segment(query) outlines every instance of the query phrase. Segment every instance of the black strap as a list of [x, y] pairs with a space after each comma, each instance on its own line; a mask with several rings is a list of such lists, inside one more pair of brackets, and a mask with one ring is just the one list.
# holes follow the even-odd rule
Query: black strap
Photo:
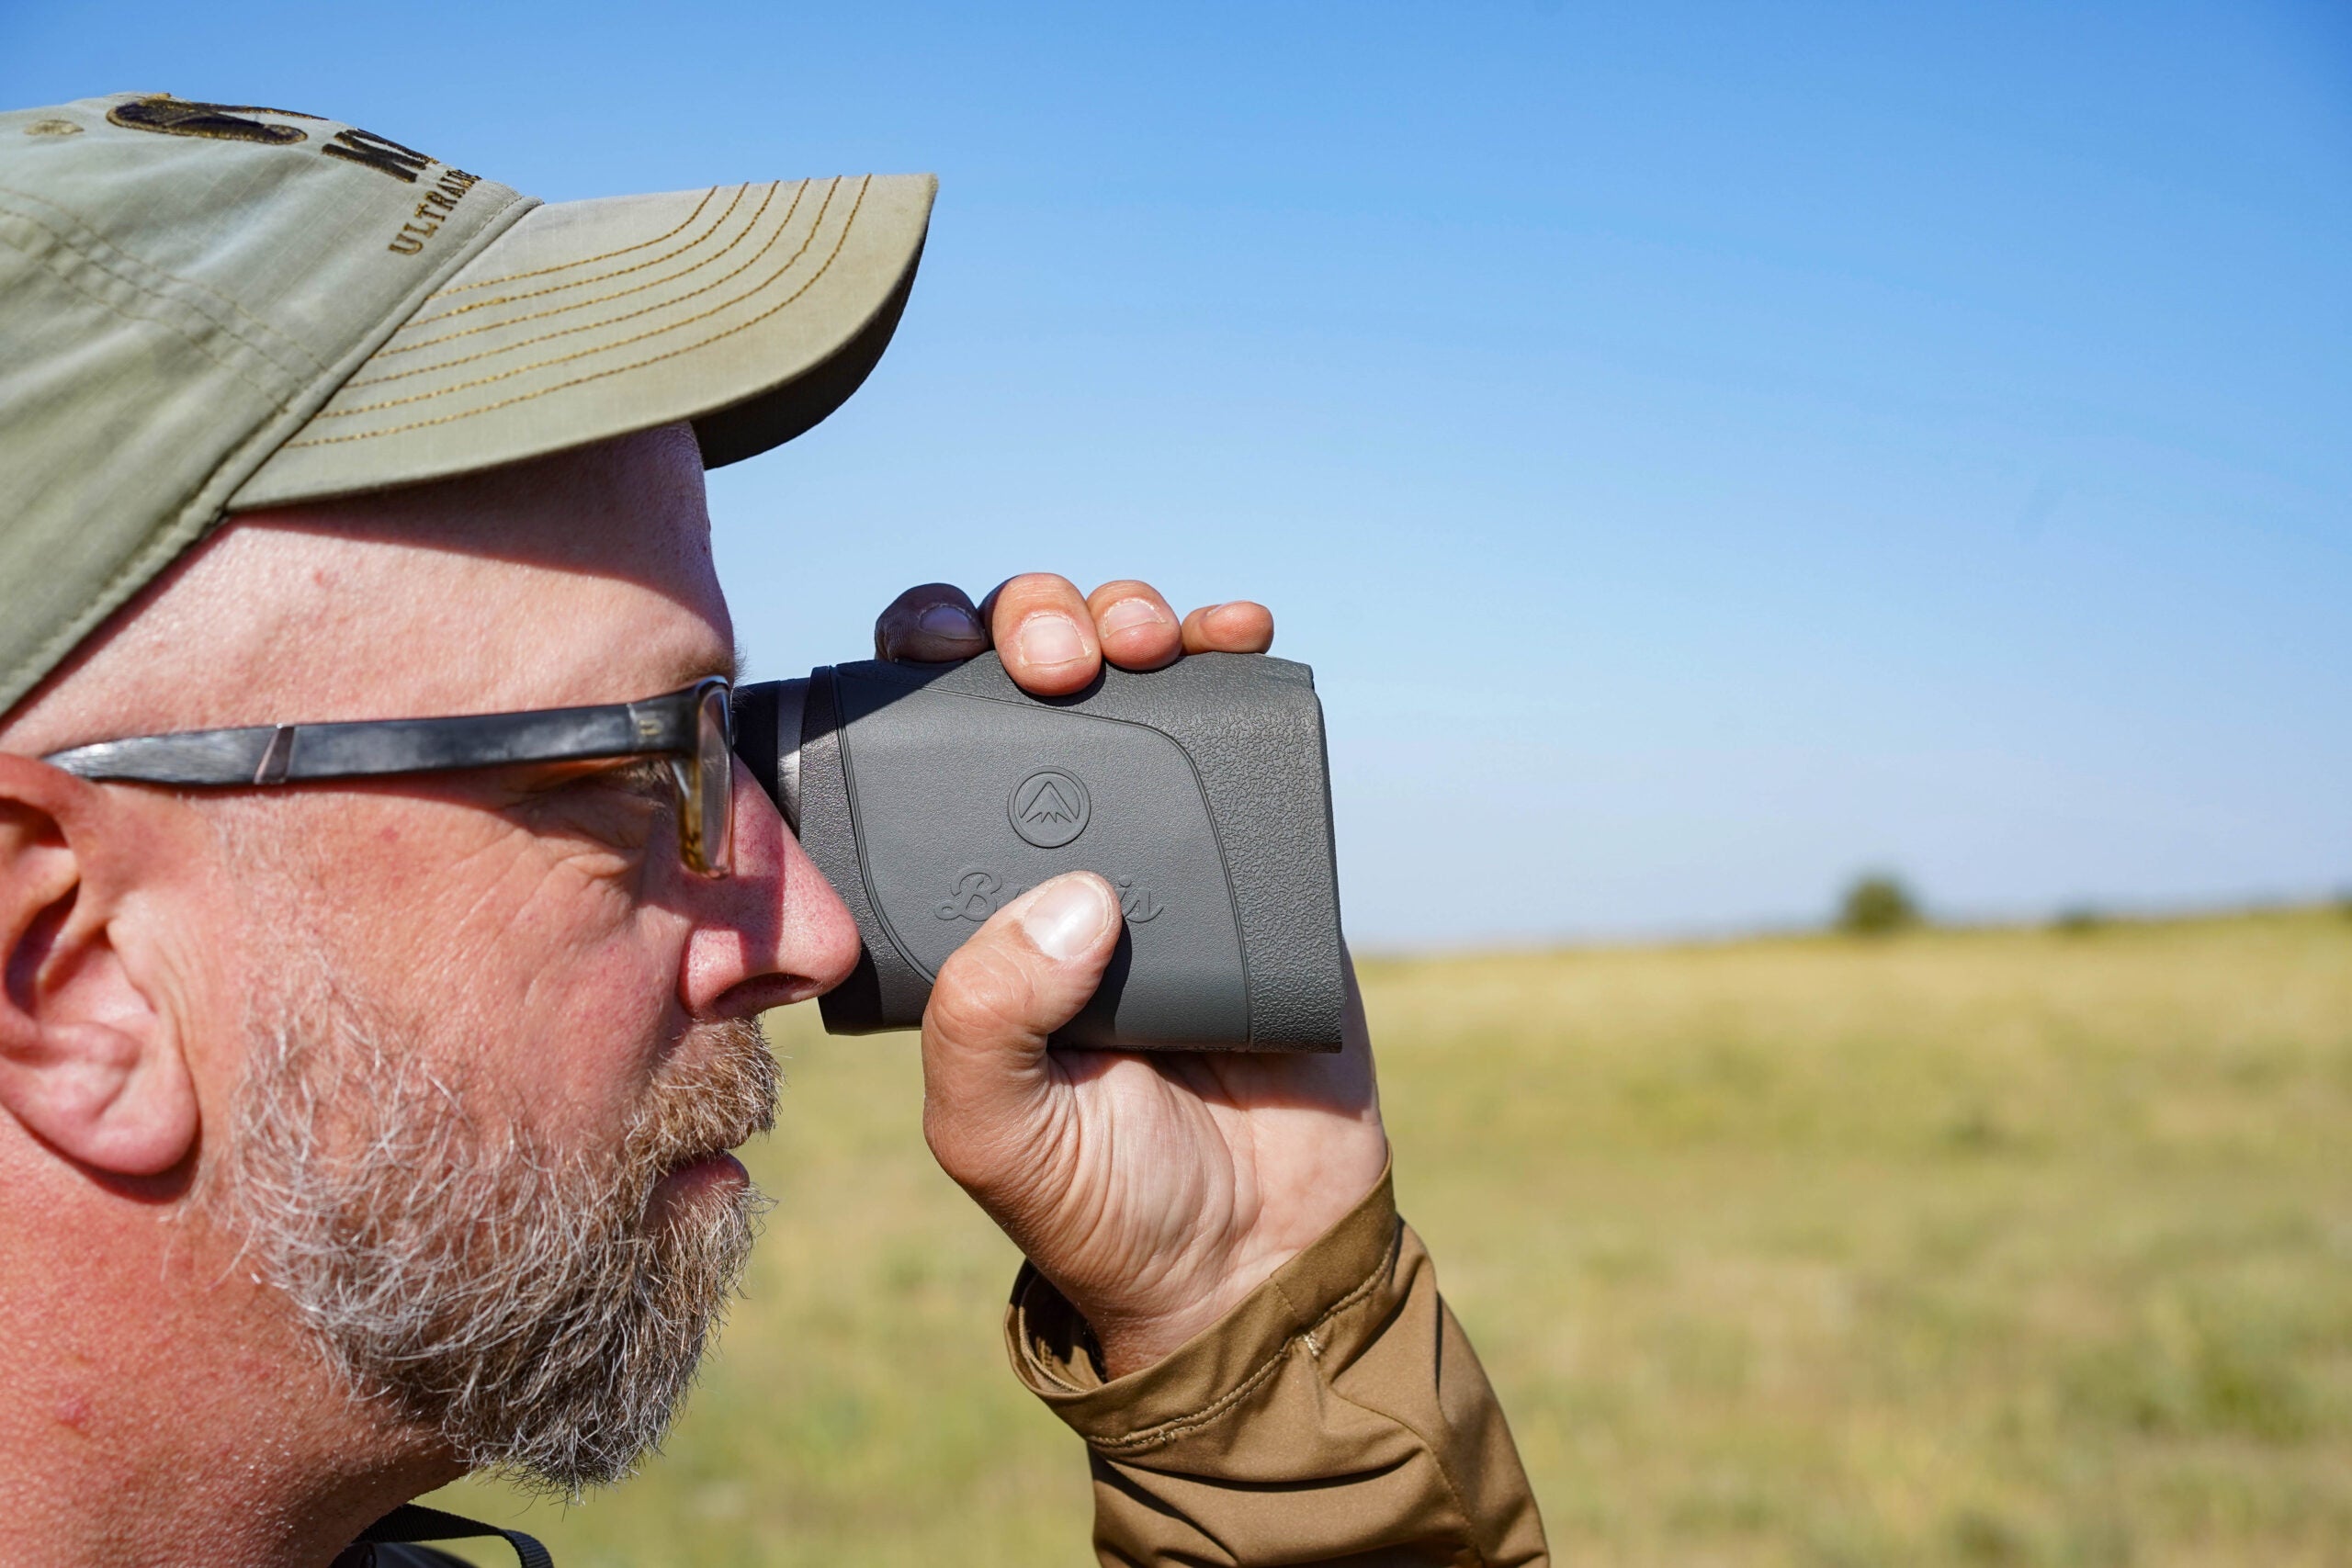
[[551, 1556], [540, 1542], [527, 1534], [499, 1528], [429, 1507], [412, 1504], [400, 1506], [364, 1530], [357, 1540], [367, 1543], [408, 1544], [464, 1538], [503, 1538], [516, 1552], [523, 1568], [553, 1568]]

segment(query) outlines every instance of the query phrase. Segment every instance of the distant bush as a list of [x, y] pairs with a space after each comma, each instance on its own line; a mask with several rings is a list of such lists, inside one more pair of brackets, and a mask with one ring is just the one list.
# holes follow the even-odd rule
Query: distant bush
[[1876, 936], [1893, 933], [1922, 924], [1924, 918], [1916, 897], [1899, 879], [1888, 874], [1870, 874], [1860, 877], [1848, 888], [1841, 900], [1835, 927], [1847, 934]]
[[2062, 934], [2086, 935], [2098, 931], [2109, 923], [2109, 917], [2098, 908], [2086, 904], [2062, 908], [2052, 922], [2052, 929]]

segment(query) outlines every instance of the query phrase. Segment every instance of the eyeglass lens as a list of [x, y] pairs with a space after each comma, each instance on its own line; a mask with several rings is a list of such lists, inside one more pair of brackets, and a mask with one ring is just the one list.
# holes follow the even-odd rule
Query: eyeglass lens
[[732, 766], [731, 699], [728, 687], [716, 683], [703, 693], [697, 709], [697, 754], [695, 763], [696, 786], [685, 804], [688, 816], [695, 824], [694, 843], [688, 849], [689, 862], [701, 861], [695, 868], [709, 875], [724, 876], [731, 870]]

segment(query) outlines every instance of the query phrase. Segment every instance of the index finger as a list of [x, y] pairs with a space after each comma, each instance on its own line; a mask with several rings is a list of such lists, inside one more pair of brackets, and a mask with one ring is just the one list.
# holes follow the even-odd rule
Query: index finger
[[875, 628], [876, 658], [888, 661], [946, 662], [970, 658], [987, 649], [988, 637], [978, 612], [962, 589], [946, 583], [927, 583], [904, 591], [877, 618]]

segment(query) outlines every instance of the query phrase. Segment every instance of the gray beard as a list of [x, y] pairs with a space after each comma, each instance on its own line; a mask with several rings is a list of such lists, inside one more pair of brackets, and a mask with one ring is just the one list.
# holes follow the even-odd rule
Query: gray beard
[[626, 1476], [664, 1437], [741, 1278], [765, 1200], [756, 1190], [696, 1193], [653, 1214], [649, 1201], [664, 1173], [773, 1125], [777, 1072], [753, 1022], [697, 1026], [672, 1056], [617, 1150], [559, 1153], [526, 1126], [485, 1115], [421, 1063], [417, 1032], [373, 1029], [331, 985], [311, 987], [311, 1005], [252, 1021], [249, 1064], [217, 1181], [218, 1200], [261, 1277], [282, 1292], [352, 1393], [439, 1437], [469, 1468], [493, 1468], [526, 1484], [571, 1495]]

